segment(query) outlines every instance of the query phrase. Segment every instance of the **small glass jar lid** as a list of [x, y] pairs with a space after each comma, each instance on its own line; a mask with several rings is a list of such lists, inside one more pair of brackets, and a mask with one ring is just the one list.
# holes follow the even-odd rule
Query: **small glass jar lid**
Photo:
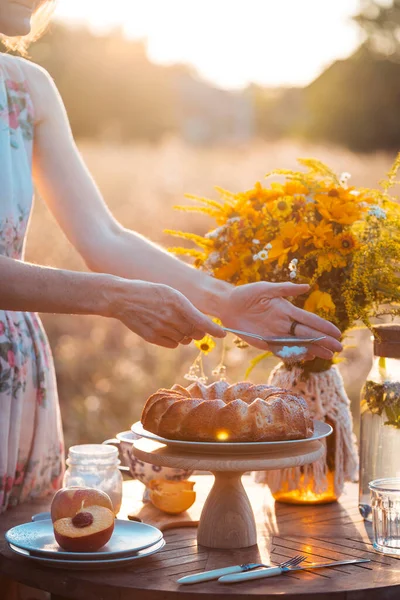
[[87, 465], [112, 466], [120, 464], [120, 461], [118, 457], [118, 449], [114, 446], [102, 444], [83, 444], [81, 445], [75, 445], [70, 447], [67, 462], [68, 465]]

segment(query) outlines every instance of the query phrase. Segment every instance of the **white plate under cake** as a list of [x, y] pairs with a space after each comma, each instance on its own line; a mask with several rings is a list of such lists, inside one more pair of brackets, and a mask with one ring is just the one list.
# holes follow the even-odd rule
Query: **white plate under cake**
[[249, 457], [252, 455], [256, 456], [286, 452], [296, 453], [303, 450], [315, 441], [322, 440], [331, 434], [333, 430], [330, 425], [322, 421], [314, 420], [314, 432], [312, 437], [295, 440], [276, 441], [266, 442], [236, 442], [232, 443], [220, 441], [210, 442], [203, 442], [176, 440], [172, 440], [163, 438], [145, 430], [140, 421], [133, 424], [131, 428], [134, 433], [141, 437], [166, 446], [171, 449], [178, 451], [193, 453], [197, 455], [212, 454], [220, 457], [225, 456], [232, 458], [235, 457]]

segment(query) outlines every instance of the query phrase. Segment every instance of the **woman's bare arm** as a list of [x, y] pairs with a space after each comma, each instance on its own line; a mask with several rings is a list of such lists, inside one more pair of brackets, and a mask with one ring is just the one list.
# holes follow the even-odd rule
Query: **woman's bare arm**
[[105, 274], [90, 274], [43, 267], [0, 256], [0, 310], [96, 315], [117, 318], [133, 331], [151, 343], [167, 347], [174, 348], [180, 343], [187, 344], [193, 339], [201, 339], [207, 332], [222, 338], [224, 334], [221, 329], [207, 317], [195, 308], [182, 294], [167, 286], [125, 279]]
[[57, 313], [84, 314], [97, 314], [111, 317], [107, 298], [107, 290], [110, 290], [111, 278], [100, 274], [90, 274], [43, 267], [0, 256], [0, 309], [4, 310]]

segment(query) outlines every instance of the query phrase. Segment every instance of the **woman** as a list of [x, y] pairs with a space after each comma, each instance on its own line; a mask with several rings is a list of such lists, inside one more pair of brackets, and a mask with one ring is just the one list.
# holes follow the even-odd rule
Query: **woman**
[[[206, 332], [221, 338], [225, 332], [206, 315], [218, 316], [226, 326], [267, 335], [286, 335], [296, 327], [296, 335], [327, 335], [322, 345], [311, 348], [314, 355], [329, 359], [335, 351], [340, 351], [339, 332], [334, 326], [316, 316], [296, 308], [282, 297], [305, 293], [309, 288], [303, 285], [258, 283], [237, 288], [197, 271], [163, 251], [139, 235], [122, 227], [108, 211], [75, 146], [62, 102], [50, 77], [43, 69], [23, 59], [0, 53], [0, 409], [0, 510], [30, 498], [45, 495], [60, 485], [63, 461], [62, 433], [53, 366], [49, 346], [36, 312], [93, 314], [116, 318], [147, 341], [170, 348], [201, 338]], [[61, 228], [94, 273], [81, 273], [47, 268], [23, 262], [24, 243], [32, 202], [33, 180], [55, 216]], [[50, 3], [31, 0], [0, 0], [0, 31], [9, 47], [20, 48], [36, 36], [45, 24]]]

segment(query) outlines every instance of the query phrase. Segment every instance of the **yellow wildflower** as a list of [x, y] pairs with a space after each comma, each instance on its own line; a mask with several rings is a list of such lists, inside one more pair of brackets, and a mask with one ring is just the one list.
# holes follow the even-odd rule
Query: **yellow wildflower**
[[344, 225], [350, 225], [361, 218], [364, 211], [363, 206], [353, 197], [348, 197], [348, 194], [342, 199], [338, 190], [332, 189], [326, 194], [316, 194], [315, 199], [317, 203], [317, 207], [320, 214], [328, 221], [332, 221]]
[[247, 202], [249, 201], [256, 206], [261, 205], [269, 201], [275, 200], [277, 198], [282, 194], [282, 190], [268, 189], [263, 187], [260, 182], [257, 182], [254, 187], [254, 188], [244, 193], [243, 197]]
[[308, 238], [305, 242], [307, 246], [313, 244], [316, 249], [324, 248], [327, 244], [330, 245], [332, 240], [333, 236], [332, 224], [322, 219], [318, 224], [309, 223], [306, 234]]
[[293, 202], [293, 198], [290, 196], [284, 196], [274, 201], [271, 212], [274, 218], [280, 219], [284, 219], [288, 217], [292, 212]]
[[230, 263], [225, 263], [221, 266], [218, 266], [213, 269], [215, 277], [222, 280], [226, 281], [230, 281], [236, 274], [240, 272], [239, 269], [241, 263], [239, 258], [234, 258]]
[[309, 190], [305, 185], [298, 181], [294, 180], [290, 180], [285, 183], [284, 188], [287, 195], [293, 196], [297, 194], [300, 195], [308, 195], [309, 191]]
[[311, 312], [316, 313], [321, 312], [327, 315], [331, 315], [335, 313], [336, 307], [330, 294], [319, 290], [314, 290], [310, 295], [306, 301], [304, 305], [304, 309]]
[[271, 240], [272, 249], [269, 252], [268, 260], [271, 261], [278, 259], [278, 265], [282, 267], [287, 258], [289, 253], [291, 252], [295, 253], [299, 248], [301, 241], [306, 234], [306, 223], [301, 223], [297, 224], [292, 221], [288, 221], [281, 226], [279, 234], [277, 238]]
[[328, 252], [318, 256], [318, 267], [320, 271], [330, 272], [334, 268], [342, 268], [346, 266], [347, 262], [343, 255], [342, 255], [337, 252]]
[[348, 254], [354, 251], [358, 244], [356, 239], [351, 232], [344, 232], [334, 238], [334, 246], [343, 254]]
[[204, 354], [206, 355], [210, 352], [215, 348], [216, 344], [214, 340], [211, 336], [207, 334], [208, 335], [204, 336], [201, 340], [198, 340], [194, 341], [195, 346]]

